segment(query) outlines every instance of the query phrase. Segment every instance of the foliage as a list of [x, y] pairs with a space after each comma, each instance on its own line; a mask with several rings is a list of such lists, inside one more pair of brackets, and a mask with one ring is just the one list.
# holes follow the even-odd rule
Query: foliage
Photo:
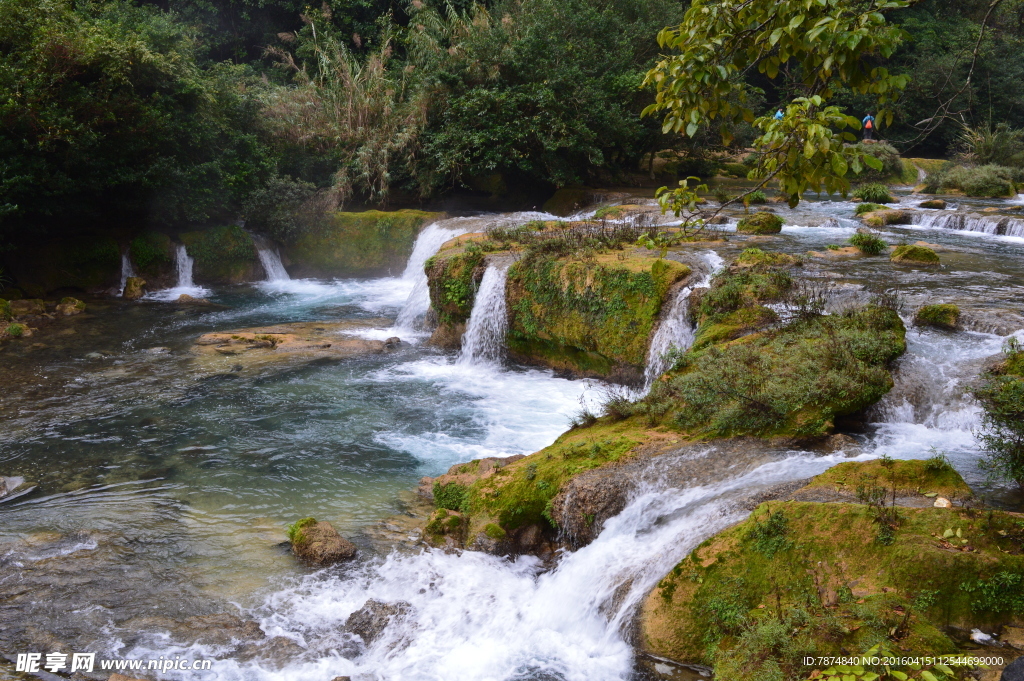
[[15, 338], [21, 337], [24, 334], [26, 327], [25, 325], [18, 323], [12, 323], [7, 325], [4, 331], [5, 335]]
[[937, 304], [935, 305], [926, 305], [919, 308], [915, 315], [914, 320], [915, 325], [924, 326], [932, 326], [940, 328], [951, 329], [957, 328], [960, 314], [960, 310], [958, 306], [954, 304]]
[[1019, 168], [1024, 167], [1024, 128], [1012, 129], [1007, 122], [1001, 122], [994, 125], [990, 122], [973, 128], [965, 126], [956, 144], [957, 160], [967, 166], [984, 165], [1006, 166]]
[[181, 233], [179, 237], [186, 247], [188, 254], [194, 259], [197, 266], [208, 273], [217, 272], [238, 264], [256, 263], [258, 255], [251, 234], [238, 225], [228, 225], [200, 231]]
[[745, 202], [750, 205], [761, 204], [767, 203], [767, 197], [763, 191], [759, 190], [756, 190], [745, 196]]
[[1000, 571], [988, 579], [979, 579], [965, 582], [961, 585], [961, 589], [971, 595], [971, 609], [982, 612], [1019, 614], [1024, 613], [1024, 575], [1016, 572]]
[[450, 510], [458, 511], [463, 509], [467, 502], [467, 488], [463, 485], [456, 483], [442, 484], [436, 481], [433, 488], [434, 503], [436, 507]]
[[859, 142], [856, 146], [860, 151], [878, 160], [881, 164], [881, 168], [866, 168], [858, 175], [857, 180], [864, 182], [890, 182], [903, 180], [904, 172], [904, 165], [898, 150], [887, 142], [874, 142], [870, 144]]
[[251, 193], [242, 208], [247, 227], [284, 244], [294, 243], [304, 232], [321, 226], [323, 206], [316, 201], [315, 185], [286, 176], [275, 175], [268, 180], [267, 184]]
[[984, 408], [980, 438], [989, 456], [985, 462], [991, 473], [1003, 479], [1014, 482], [1024, 489], [1024, 349], [1016, 338], [1011, 338], [1004, 346], [1004, 362], [985, 376], [982, 384], [974, 390], [974, 394]]
[[858, 232], [849, 238], [849, 243], [866, 255], [878, 255], [887, 250], [888, 244], [879, 237], [873, 234], [867, 234]]
[[752, 550], [769, 558], [773, 557], [777, 552], [786, 550], [792, 547], [793, 543], [787, 536], [789, 532], [788, 521], [783, 511], [776, 511], [774, 514], [767, 508], [767, 518], [763, 523], [760, 519], [754, 518], [754, 523], [745, 536], [746, 540], [751, 543]]
[[[908, 6], [903, 0], [873, 0], [867, 3], [754, 0], [695, 0], [678, 27], [664, 29], [658, 36], [662, 47], [679, 52], [663, 60], [647, 74], [645, 83], [656, 88], [656, 102], [645, 109], [646, 114], [665, 112], [663, 130], [694, 136], [702, 125], [720, 124], [723, 141], [729, 142], [729, 125], [751, 120], [762, 135], [753, 143], [760, 156], [752, 177], [764, 179], [777, 178], [792, 207], [796, 205], [805, 190], [844, 192], [848, 189], [847, 170], [859, 173], [864, 165], [881, 170], [881, 162], [842, 142], [855, 140], [853, 134], [832, 132], [846, 128], [859, 129], [859, 122], [828, 103], [839, 86], [874, 97], [882, 108], [876, 119], [891, 122], [892, 114], [883, 107], [896, 100], [909, 78], [872, 65], [872, 57], [890, 57], [903, 39], [903, 32], [887, 24], [882, 12]], [[745, 105], [746, 86], [743, 74], [755, 70], [772, 81], [794, 68], [799, 73], [797, 87], [803, 94], [784, 106], [784, 117], [765, 116], [754, 121], [754, 112]]]
[[8, 205], [1, 227], [8, 236], [24, 226], [37, 233], [44, 228], [71, 232], [88, 221], [146, 218], [166, 225], [230, 218], [245, 196], [268, 176], [274, 160], [261, 138], [258, 109], [252, 92], [260, 86], [245, 67], [222, 64], [200, 67], [196, 34], [168, 14], [122, 1], [74, 4], [71, 0], [1, 0], [0, 7], [0, 96], [0, 193]]
[[170, 264], [172, 260], [170, 252], [171, 248], [170, 238], [165, 234], [154, 232], [145, 232], [132, 240], [129, 247], [130, 258], [139, 271], [145, 273], [156, 273], [164, 265]]
[[1015, 193], [1017, 183], [1024, 182], [1024, 173], [1018, 169], [992, 165], [969, 167], [957, 165], [928, 176], [926, 183], [926, 192], [935, 193], [945, 190], [959, 191], [968, 196], [993, 198], [1010, 196]]
[[853, 193], [855, 197], [871, 203], [878, 204], [893, 203], [895, 200], [886, 186], [878, 183], [871, 183], [857, 188]]

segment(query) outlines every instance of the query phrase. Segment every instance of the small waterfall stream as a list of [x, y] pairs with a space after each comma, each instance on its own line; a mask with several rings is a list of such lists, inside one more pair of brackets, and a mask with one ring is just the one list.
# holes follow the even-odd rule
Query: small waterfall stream
[[176, 288], [181, 289], [191, 289], [196, 288], [193, 279], [193, 271], [194, 259], [187, 254], [186, 245], [177, 245], [175, 261], [177, 274], [177, 281]]
[[136, 275], [129, 256], [127, 253], [122, 253], [121, 260], [121, 274], [120, 283], [118, 291], [118, 296], [123, 295], [128, 278], [136, 276]]
[[438, 223], [433, 223], [420, 232], [417, 238], [411, 255], [401, 278], [405, 282], [412, 282], [412, 289], [395, 322], [394, 328], [409, 331], [415, 329], [418, 323], [426, 314], [430, 306], [428, 282], [424, 267], [427, 260], [439, 251], [444, 243], [464, 233], [465, 229], [441, 227]]
[[281, 260], [280, 254], [276, 248], [265, 246], [257, 249], [259, 259], [267, 276], [266, 282], [290, 281], [291, 279]]
[[462, 340], [462, 347], [458, 360], [459, 364], [469, 365], [498, 362], [503, 357], [505, 349], [505, 336], [507, 328], [507, 310], [505, 286], [508, 266], [489, 265], [485, 271], [478, 290], [467, 328]]
[[959, 231], [976, 232], [992, 235], [1024, 237], [1024, 219], [1011, 217], [1003, 215], [985, 215], [960, 211], [940, 211], [920, 215], [915, 217], [917, 226]]

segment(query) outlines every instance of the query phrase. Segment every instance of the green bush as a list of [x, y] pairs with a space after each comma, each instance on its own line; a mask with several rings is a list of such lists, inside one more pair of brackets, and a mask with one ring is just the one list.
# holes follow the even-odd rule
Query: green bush
[[434, 503], [437, 508], [455, 511], [463, 510], [468, 500], [468, 491], [466, 486], [456, 483], [450, 483], [443, 485], [435, 481], [433, 488]]
[[141, 273], [156, 274], [161, 266], [172, 263], [170, 237], [165, 234], [154, 232], [146, 232], [133, 239], [129, 247], [129, 255], [131, 260]]
[[848, 242], [866, 255], [877, 255], [882, 253], [888, 248], [888, 244], [880, 238], [872, 234], [857, 233], [849, 238]]
[[313, 184], [286, 176], [274, 175], [266, 185], [250, 194], [243, 206], [243, 214], [246, 220], [246, 226], [283, 244], [291, 244], [305, 231], [316, 228], [323, 219], [323, 212], [311, 204], [316, 189]]
[[878, 183], [870, 183], [859, 187], [854, 191], [853, 196], [867, 202], [878, 204], [892, 203], [896, 201], [885, 185]]
[[8, 325], [5, 329], [5, 334], [11, 337], [17, 338], [22, 336], [24, 333], [26, 328], [25, 325], [17, 323], [13, 323]]
[[930, 193], [953, 190], [961, 192], [968, 196], [987, 198], [1007, 197], [1016, 194], [1016, 185], [1024, 180], [1024, 171], [1012, 168], [992, 165], [976, 167], [956, 166], [927, 177], [926, 190]]
[[747, 178], [750, 169], [741, 163], [723, 163], [721, 166], [722, 174], [728, 176], [742, 179]]
[[869, 145], [861, 142], [854, 146], [856, 150], [876, 158], [882, 163], [882, 168], [878, 171], [865, 165], [861, 174], [857, 176], [857, 180], [863, 182], [899, 182], [903, 180], [904, 169], [902, 160], [898, 151], [892, 146], [885, 142], [876, 142]]
[[855, 215], [861, 215], [870, 212], [887, 209], [886, 206], [874, 203], [867, 202], [858, 204], [855, 210]]
[[1024, 489], [1024, 348], [1016, 338], [1010, 338], [1004, 347], [1004, 362], [985, 376], [983, 384], [972, 392], [983, 406], [981, 440], [988, 455], [985, 465], [993, 475], [1014, 482]]

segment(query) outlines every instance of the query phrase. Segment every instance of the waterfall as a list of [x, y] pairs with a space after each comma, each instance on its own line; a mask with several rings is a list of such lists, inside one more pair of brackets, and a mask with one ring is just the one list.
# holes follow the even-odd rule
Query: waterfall
[[452, 229], [441, 227], [437, 223], [433, 223], [420, 232], [417, 238], [411, 255], [401, 278], [404, 282], [412, 284], [412, 289], [397, 318], [395, 325], [396, 329], [413, 330], [418, 322], [428, 311], [430, 304], [428, 282], [424, 267], [427, 260], [439, 251], [444, 243], [461, 234], [466, 233], [464, 229]]
[[178, 279], [177, 280], [176, 288], [181, 289], [194, 289], [193, 277], [192, 273], [193, 269], [194, 259], [187, 254], [185, 245], [178, 245], [176, 251], [176, 257], [175, 259]]
[[507, 328], [507, 311], [505, 287], [508, 266], [488, 265], [477, 292], [467, 328], [462, 340], [462, 347], [457, 363], [468, 365], [500, 361], [505, 351], [505, 335]]
[[118, 296], [123, 295], [126, 285], [127, 279], [136, 276], [130, 259], [128, 253], [123, 253], [121, 257], [121, 276]]
[[672, 350], [685, 351], [692, 345], [695, 335], [695, 329], [690, 319], [689, 308], [689, 298], [694, 288], [708, 288], [712, 278], [725, 262], [715, 251], [708, 251], [700, 254], [707, 264], [708, 269], [704, 276], [691, 287], [684, 287], [678, 291], [667, 312], [663, 314], [649, 346], [645, 371], [645, 393], [649, 390], [654, 381], [669, 368], [668, 361]]
[[259, 258], [267, 277], [266, 282], [288, 281], [291, 279], [288, 273], [282, 264], [279, 252], [274, 248], [268, 246], [257, 248]]
[[993, 235], [1024, 237], [1024, 219], [998, 215], [984, 215], [955, 211], [942, 211], [916, 216], [918, 226], [959, 231], [977, 232]]

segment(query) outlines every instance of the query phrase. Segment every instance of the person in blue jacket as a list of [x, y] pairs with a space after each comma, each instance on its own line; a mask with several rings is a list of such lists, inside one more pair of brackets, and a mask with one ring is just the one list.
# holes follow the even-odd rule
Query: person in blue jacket
[[784, 117], [784, 113], [782, 108], [779, 108], [773, 117], [777, 120], [782, 120]]
[[863, 141], [873, 141], [873, 135], [875, 124], [875, 119], [873, 115], [869, 114], [865, 116], [862, 122], [863, 132]]

